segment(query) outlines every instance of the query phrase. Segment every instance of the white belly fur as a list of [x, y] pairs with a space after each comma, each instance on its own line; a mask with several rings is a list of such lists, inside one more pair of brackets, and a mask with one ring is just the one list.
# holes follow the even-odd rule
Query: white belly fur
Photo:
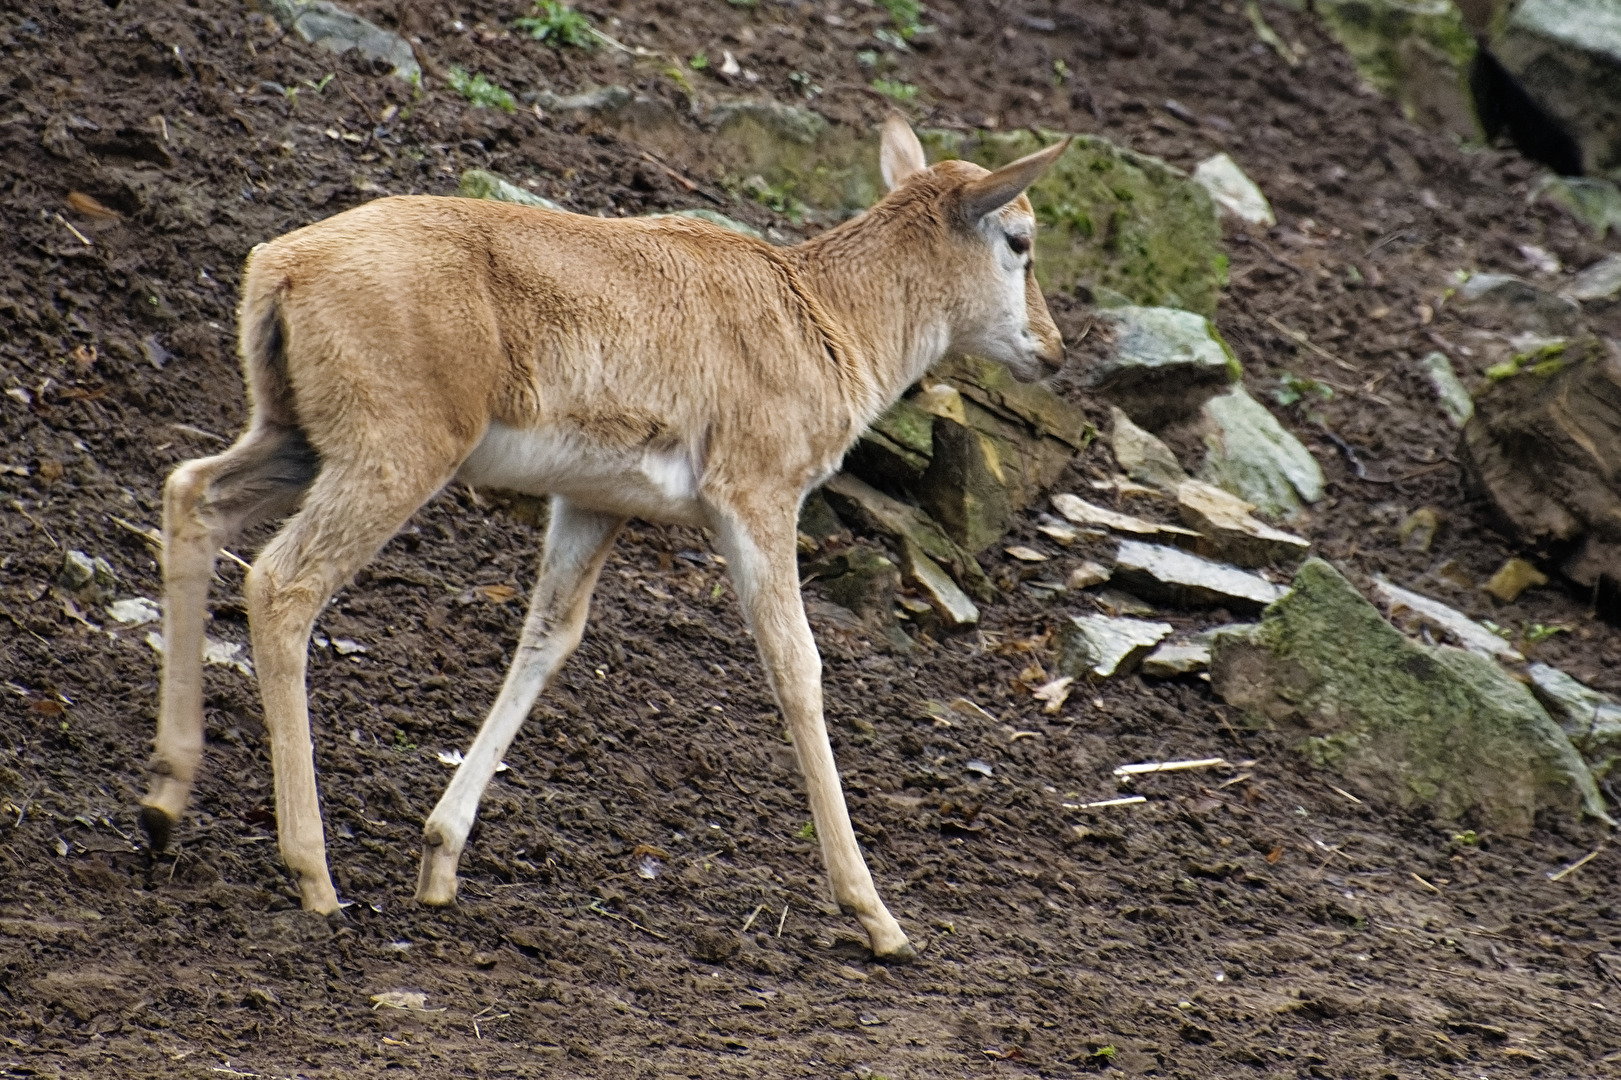
[[699, 525], [706, 524], [698, 495], [698, 477], [690, 456], [678, 449], [619, 449], [592, 443], [576, 433], [551, 429], [521, 429], [494, 422], [486, 435], [458, 471], [457, 478], [473, 486], [511, 490], [536, 495], [560, 495], [583, 507], [656, 521]]

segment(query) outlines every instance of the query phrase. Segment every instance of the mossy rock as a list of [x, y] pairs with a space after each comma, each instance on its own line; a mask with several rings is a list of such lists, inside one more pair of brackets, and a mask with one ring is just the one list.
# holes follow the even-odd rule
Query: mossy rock
[[1613, 0], [1520, 0], [1506, 20], [1505, 29], [1492, 41], [1493, 52], [1538, 104], [1568, 131], [1581, 148], [1585, 173], [1621, 181], [1621, 4]]
[[1494, 661], [1458, 649], [1426, 646], [1402, 635], [1328, 562], [1311, 558], [1298, 571], [1291, 592], [1267, 608], [1259, 625], [1245, 633], [1217, 635], [1212, 649], [1211, 676], [1214, 689], [1225, 701], [1242, 709], [1253, 723], [1274, 724], [1302, 735], [1298, 748], [1317, 766], [1338, 773], [1369, 798], [1391, 799], [1403, 808], [1427, 807], [1438, 820], [1471, 824], [1512, 835], [1528, 835], [1540, 813], [1609, 820], [1590, 771], [1568, 737], [1529, 692]]
[[1350, 55], [1364, 79], [1399, 103], [1409, 119], [1431, 130], [1448, 131], [1460, 137], [1475, 139], [1481, 137], [1468, 84], [1468, 75], [1477, 45], [1457, 6], [1449, 0], [1318, 0], [1315, 7], [1322, 21]]

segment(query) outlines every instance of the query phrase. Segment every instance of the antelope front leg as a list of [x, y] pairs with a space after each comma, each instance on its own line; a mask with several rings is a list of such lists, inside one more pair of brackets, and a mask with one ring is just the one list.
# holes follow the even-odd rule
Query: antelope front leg
[[876, 958], [894, 963], [915, 960], [916, 951], [879, 897], [854, 835], [823, 717], [820, 658], [805, 613], [799, 587], [794, 515], [773, 513], [756, 522], [743, 515], [726, 515], [717, 531], [780, 706], [786, 717], [801, 770], [805, 778], [813, 817], [836, 900], [842, 910], [855, 916], [867, 933]]
[[542, 564], [516, 654], [494, 706], [449, 786], [424, 825], [424, 846], [415, 899], [427, 905], [446, 905], [456, 900], [458, 863], [483, 793], [541, 690], [580, 642], [594, 584], [624, 518], [580, 509], [563, 498], [553, 498]]

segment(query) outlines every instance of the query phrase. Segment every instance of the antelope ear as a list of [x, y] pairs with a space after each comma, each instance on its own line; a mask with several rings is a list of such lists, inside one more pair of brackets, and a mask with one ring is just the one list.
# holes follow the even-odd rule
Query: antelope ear
[[909, 176], [927, 167], [923, 148], [906, 119], [899, 112], [892, 112], [886, 119], [882, 131], [880, 158], [882, 175], [888, 189], [894, 190]]
[[1022, 158], [966, 185], [962, 197], [965, 216], [971, 221], [976, 221], [1010, 202], [1037, 180], [1068, 148], [1073, 137]]

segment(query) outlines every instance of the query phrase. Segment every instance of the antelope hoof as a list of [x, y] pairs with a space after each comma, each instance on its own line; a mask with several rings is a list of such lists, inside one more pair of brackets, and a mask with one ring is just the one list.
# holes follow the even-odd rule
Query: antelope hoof
[[150, 782], [148, 794], [141, 800], [140, 823], [153, 852], [162, 852], [167, 848], [174, 827], [189, 801], [190, 783], [176, 777], [174, 768], [164, 759], [154, 758], [148, 767]]
[[147, 838], [149, 849], [154, 853], [161, 853], [167, 849], [176, 819], [159, 807], [151, 805], [142, 805], [139, 816], [140, 825]]
[[302, 875], [298, 877], [303, 909], [331, 918], [341, 916], [341, 904], [328, 875]]
[[880, 909], [879, 916], [867, 918], [857, 917], [868, 934], [870, 946], [876, 960], [886, 964], [904, 964], [915, 960], [918, 954], [896, 921], [887, 912]]
[[874, 958], [877, 962], [889, 965], [905, 965], [915, 962], [919, 955], [915, 947], [903, 937], [900, 944], [885, 951], [874, 951]]
[[416, 902], [430, 906], [448, 906], [455, 902], [458, 888], [457, 869], [460, 852], [450, 849], [449, 845], [425, 838], [417, 890], [415, 896]]

